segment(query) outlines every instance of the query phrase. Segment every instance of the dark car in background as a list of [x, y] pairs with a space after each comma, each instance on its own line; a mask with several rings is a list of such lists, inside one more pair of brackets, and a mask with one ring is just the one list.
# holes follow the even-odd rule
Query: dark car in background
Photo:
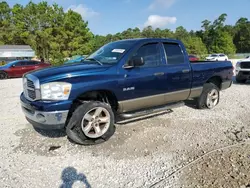
[[189, 61], [199, 61], [199, 58], [197, 56], [193, 55], [189, 55]]
[[24, 74], [31, 71], [47, 67], [52, 66], [48, 63], [44, 63], [39, 61], [29, 60], [18, 60], [9, 63], [3, 66], [0, 66], [0, 79], [5, 79], [9, 78], [22, 77], [23, 75]]

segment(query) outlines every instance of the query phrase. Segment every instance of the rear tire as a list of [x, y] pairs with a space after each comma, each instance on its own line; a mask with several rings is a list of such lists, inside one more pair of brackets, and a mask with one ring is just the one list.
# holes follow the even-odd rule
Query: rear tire
[[0, 71], [0, 80], [3, 79], [1, 80], [6, 79], [8, 78], [8, 74], [3, 71]]
[[115, 131], [114, 118], [114, 114], [109, 104], [104, 103], [96, 101], [92, 101], [88, 102], [85, 102], [78, 107], [73, 113], [72, 117], [71, 117], [67, 126], [66, 127], [66, 132], [69, 139], [78, 144], [85, 145], [93, 145], [102, 143], [106, 141], [113, 135]]
[[219, 102], [220, 98], [220, 91], [218, 87], [212, 83], [206, 83], [205, 85], [204, 83], [203, 91], [199, 98], [198, 97], [197, 104], [197, 108], [200, 109], [204, 109], [206, 108], [211, 109], [215, 107]]

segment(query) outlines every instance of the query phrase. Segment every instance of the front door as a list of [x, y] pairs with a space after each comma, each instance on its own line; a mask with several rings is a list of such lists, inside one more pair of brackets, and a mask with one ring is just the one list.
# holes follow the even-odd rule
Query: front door
[[22, 75], [22, 70], [23, 72], [22, 68], [23, 66], [22, 61], [19, 61], [15, 63], [10, 67], [9, 76], [12, 77], [21, 77]]
[[140, 47], [137, 51], [133, 53], [132, 57], [137, 56], [142, 57], [144, 61], [144, 65], [138, 67], [128, 68], [125, 67], [119, 74], [123, 77], [118, 83], [120, 87], [122, 99], [120, 103], [121, 108], [121, 112], [133, 111], [136, 110], [155, 106], [162, 105], [164, 101], [165, 86], [166, 82], [163, 69], [167, 67], [163, 65], [161, 47], [162, 47], [160, 43], [148, 43]]

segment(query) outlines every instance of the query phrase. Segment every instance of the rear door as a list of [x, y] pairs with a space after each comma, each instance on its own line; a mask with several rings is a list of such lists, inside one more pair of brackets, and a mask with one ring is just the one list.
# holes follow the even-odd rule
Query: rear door
[[35, 63], [32, 61], [24, 61], [24, 64], [22, 74], [24, 74], [35, 69]]
[[166, 77], [164, 77], [164, 68], [166, 68], [162, 60], [162, 47], [161, 43], [146, 43], [139, 47], [139, 49], [132, 53], [132, 57], [137, 56], [144, 59], [145, 64], [141, 66], [137, 67], [130, 68], [126, 68], [126, 63], [120, 73], [123, 78], [118, 82], [121, 91], [120, 96], [122, 96], [122, 101], [119, 103], [122, 108], [122, 112], [131, 111], [160, 105], [164, 104], [164, 95], [165, 91]]
[[167, 68], [164, 69], [165, 81], [164, 85], [165, 87], [165, 92], [166, 94], [164, 98], [165, 103], [167, 103], [185, 100], [189, 97], [192, 81], [192, 74], [189, 60], [188, 59], [186, 54], [183, 49], [185, 47], [183, 47], [178, 43], [169, 42], [165, 42], [164, 44], [163, 42], [164, 50], [164, 59]]

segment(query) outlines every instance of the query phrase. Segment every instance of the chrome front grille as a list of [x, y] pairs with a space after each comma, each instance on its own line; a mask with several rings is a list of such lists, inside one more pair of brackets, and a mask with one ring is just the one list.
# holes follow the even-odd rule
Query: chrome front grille
[[36, 99], [36, 95], [35, 88], [33, 81], [32, 81], [28, 79], [27, 80], [27, 89], [26, 87], [27, 91], [28, 97], [33, 100]]
[[35, 89], [35, 87], [33, 81], [29, 80], [27, 80], [27, 87]]
[[36, 100], [36, 94], [34, 90], [28, 89], [27, 88], [28, 94], [28, 96], [29, 98], [34, 100], [35, 98]]
[[248, 62], [241, 62], [240, 64], [241, 68], [246, 69], [250, 69], [250, 61]]
[[40, 89], [39, 80], [35, 77], [31, 75], [28, 75], [23, 78], [23, 82], [24, 94], [27, 99], [32, 101], [40, 99]]

